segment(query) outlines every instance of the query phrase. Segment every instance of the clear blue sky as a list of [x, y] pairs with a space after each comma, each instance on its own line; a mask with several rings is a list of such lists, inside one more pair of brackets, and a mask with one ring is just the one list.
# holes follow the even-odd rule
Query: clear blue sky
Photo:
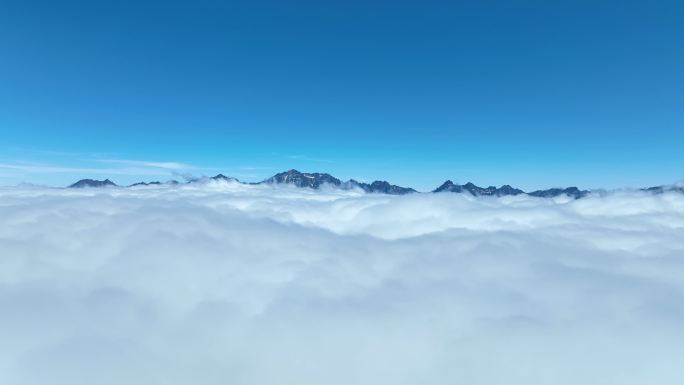
[[484, 185], [509, 183], [526, 189], [559, 185], [594, 187], [644, 186], [684, 180], [684, 2], [678, 1], [375, 1], [57, 1], [5, 0], [0, 3], [0, 185], [28, 182], [63, 185], [83, 177], [110, 178], [120, 183], [171, 178], [173, 173], [201, 175], [221, 172], [254, 181], [288, 168], [329, 172], [341, 178], [381, 179], [429, 190], [447, 179]]

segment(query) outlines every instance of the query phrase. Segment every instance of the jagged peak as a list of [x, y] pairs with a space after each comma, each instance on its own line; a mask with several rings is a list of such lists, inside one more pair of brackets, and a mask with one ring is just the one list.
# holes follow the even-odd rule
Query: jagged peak
[[102, 180], [88, 179], [82, 179], [67, 187], [72, 188], [97, 187], [116, 187], [117, 185], [109, 179]]
[[238, 179], [236, 178], [227, 176], [221, 173], [220, 173], [215, 176], [210, 178], [210, 179], [215, 180], [236, 181], [238, 181]]

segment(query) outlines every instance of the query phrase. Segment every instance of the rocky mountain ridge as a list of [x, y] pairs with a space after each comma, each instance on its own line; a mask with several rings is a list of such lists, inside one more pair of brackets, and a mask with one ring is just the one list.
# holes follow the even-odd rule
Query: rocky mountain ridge
[[[327, 173], [305, 173], [292, 169], [274, 175], [260, 182], [252, 183], [241, 182], [236, 178], [219, 174], [213, 177], [192, 180], [186, 183], [199, 183], [208, 181], [217, 182], [240, 183], [256, 185], [264, 184], [271, 185], [289, 185], [301, 188], [319, 189], [325, 186], [347, 190], [357, 189], [369, 193], [374, 193], [396, 195], [405, 195], [419, 192], [413, 188], [394, 185], [384, 180], [377, 180], [371, 183], [361, 182], [351, 179], [345, 182]], [[576, 187], [558, 188], [552, 188], [527, 192], [509, 185], [481, 187], [471, 182], [461, 185], [448, 180], [430, 193], [465, 193], [474, 196], [494, 197], [515, 196], [523, 194], [535, 197], [546, 198], [552, 198], [560, 196], [566, 196], [576, 199], [583, 198], [593, 192], [589, 190], [582, 190]], [[72, 188], [89, 188], [120, 187], [109, 179], [102, 180], [83, 179], [67, 187]], [[667, 192], [677, 192], [684, 193], [684, 185], [677, 185], [667, 186], [663, 185], [640, 189], [640, 191], [656, 194], [661, 194]], [[181, 183], [173, 180], [165, 183], [156, 181], [152, 182], [138, 182], [126, 187], [170, 185]]]

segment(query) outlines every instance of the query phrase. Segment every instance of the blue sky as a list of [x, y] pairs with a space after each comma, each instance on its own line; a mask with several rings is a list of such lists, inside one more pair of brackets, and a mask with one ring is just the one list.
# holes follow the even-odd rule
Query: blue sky
[[120, 183], [223, 172], [252, 182], [288, 168], [329, 172], [340, 178], [379, 179], [430, 190], [447, 179], [484, 185], [509, 183], [526, 189], [564, 185], [611, 188], [671, 183], [684, 177], [684, 3], [673, 1], [453, 1], [449, 2], [297, 1], [226, 1], [158, 2], [22, 1], [4, 0], [0, 5], [0, 185], [28, 182], [63, 185], [84, 177], [110, 178]]

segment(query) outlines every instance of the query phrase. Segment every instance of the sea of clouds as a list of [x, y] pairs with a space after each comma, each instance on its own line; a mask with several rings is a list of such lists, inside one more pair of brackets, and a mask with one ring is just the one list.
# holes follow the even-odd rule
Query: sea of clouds
[[0, 384], [17, 385], [284, 385], [446, 384], [605, 385], [680, 385], [684, 377], [684, 194], [617, 192], [578, 200], [519, 197], [477, 198], [463, 194], [418, 194], [399, 196], [224, 183], [175, 186], [75, 190], [34, 187], [0, 188]]

